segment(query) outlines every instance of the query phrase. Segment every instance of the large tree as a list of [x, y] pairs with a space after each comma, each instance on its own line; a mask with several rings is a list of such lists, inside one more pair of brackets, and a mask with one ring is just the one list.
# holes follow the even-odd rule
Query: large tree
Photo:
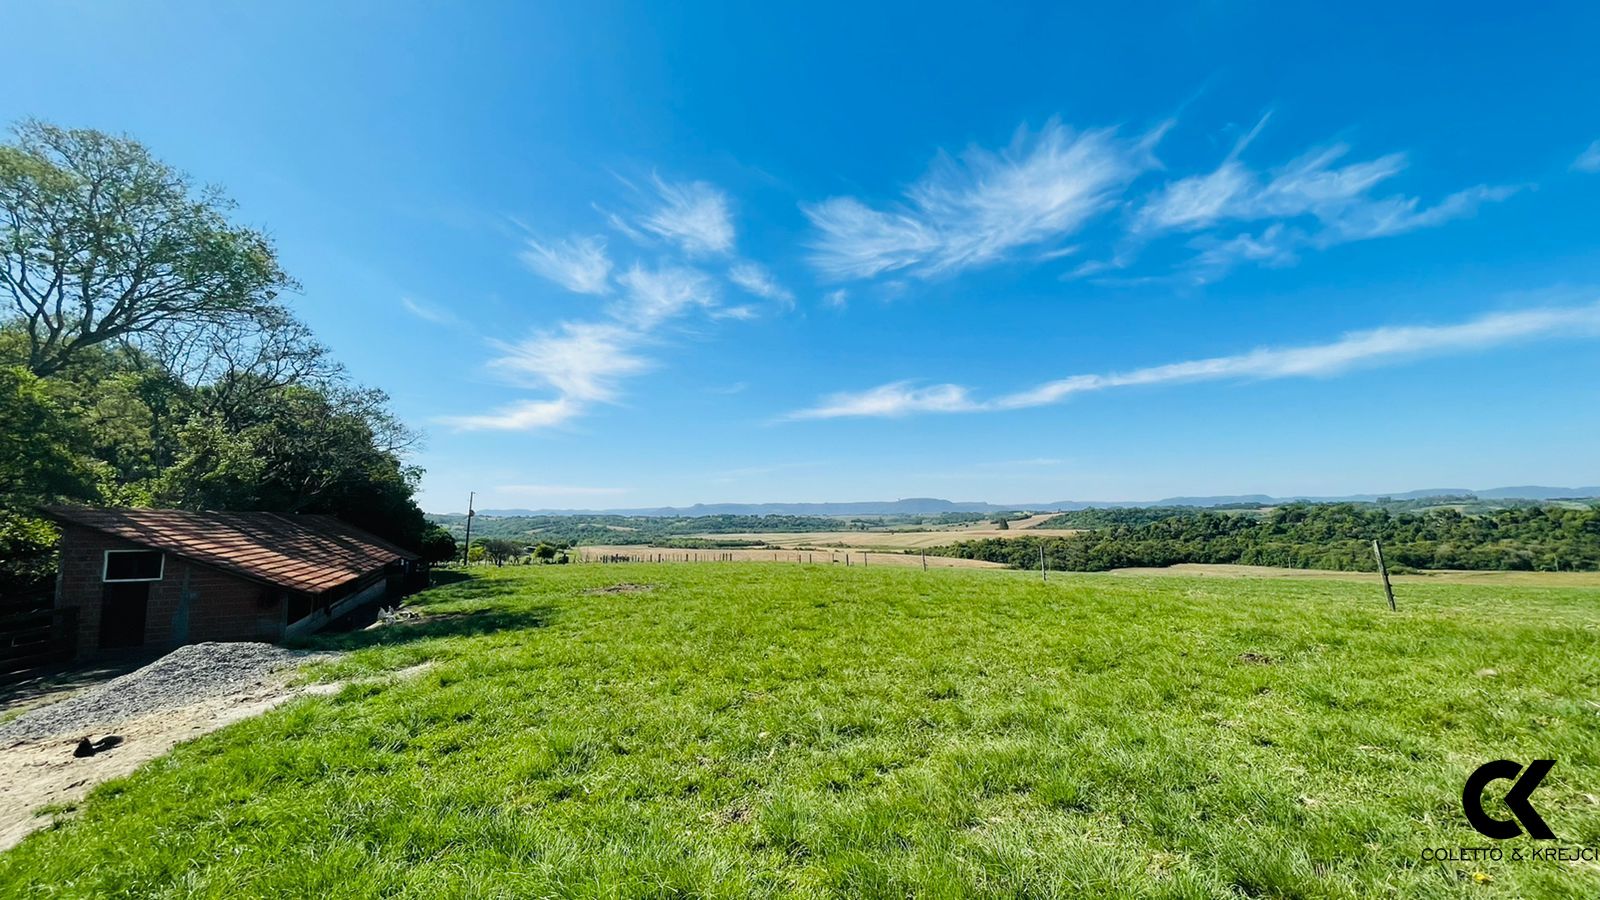
[[325, 347], [277, 299], [291, 285], [265, 235], [229, 222], [232, 206], [216, 188], [200, 189], [133, 140], [28, 121], [16, 128], [14, 143], [0, 145], [0, 407], [13, 447], [0, 469], [0, 542], [33, 546], [43, 536], [32, 507], [66, 496], [114, 504], [329, 513], [409, 545], [419, 545], [426, 522], [412, 498], [421, 472], [405, 460], [417, 437], [389, 412], [385, 394], [353, 385]]
[[0, 300], [12, 306], [27, 336], [27, 367], [35, 374], [48, 375], [61, 369], [86, 349], [109, 341], [182, 343], [193, 339], [192, 335], [283, 314], [275, 297], [294, 284], [280, 267], [272, 243], [263, 233], [229, 222], [232, 204], [218, 188], [193, 186], [187, 176], [153, 157], [140, 142], [92, 130], [67, 129], [28, 119], [15, 128], [15, 141], [0, 146]]

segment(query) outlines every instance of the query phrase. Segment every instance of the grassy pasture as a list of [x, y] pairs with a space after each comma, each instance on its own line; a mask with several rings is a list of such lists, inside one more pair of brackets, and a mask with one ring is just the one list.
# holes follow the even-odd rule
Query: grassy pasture
[[854, 548], [821, 547], [816, 549], [762, 549], [744, 548], [699, 550], [643, 545], [585, 545], [572, 552], [579, 560], [592, 561], [618, 557], [638, 562], [711, 562], [721, 559], [733, 562], [754, 562], [796, 565], [807, 562], [817, 565], [845, 565], [847, 556], [851, 565], [860, 566], [865, 557], [869, 567], [882, 566], [942, 568], [1006, 569], [1002, 563], [953, 557], [930, 556], [925, 559], [899, 550], [861, 550]]
[[1600, 868], [1587, 862], [1422, 863], [1422, 848], [1487, 845], [1462, 820], [1458, 795], [1467, 772], [1491, 758], [1559, 760], [1535, 799], [1563, 843], [1600, 845], [1600, 598], [1592, 588], [1432, 583], [1408, 585], [1400, 613], [1389, 613], [1367, 583], [1341, 581], [1056, 575], [1046, 584], [1023, 572], [813, 566], [641, 564], [488, 569], [415, 598], [427, 619], [325, 640], [352, 652], [310, 675], [335, 680], [433, 662], [421, 675], [352, 685], [329, 697], [307, 698], [187, 744], [128, 779], [103, 785], [78, 809], [0, 858], [0, 894], [11, 896], [775, 896], [1540, 897], [1600, 895]]

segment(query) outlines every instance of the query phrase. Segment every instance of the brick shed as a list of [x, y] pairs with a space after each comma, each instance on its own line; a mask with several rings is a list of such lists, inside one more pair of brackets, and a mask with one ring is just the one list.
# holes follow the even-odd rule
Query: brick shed
[[77, 656], [82, 657], [117, 648], [143, 647], [160, 648], [202, 641], [274, 641], [315, 630], [352, 608], [390, 593], [399, 594], [419, 570], [419, 556], [329, 516], [242, 512], [229, 513], [55, 506], [43, 511], [62, 528], [56, 606], [77, 609]]

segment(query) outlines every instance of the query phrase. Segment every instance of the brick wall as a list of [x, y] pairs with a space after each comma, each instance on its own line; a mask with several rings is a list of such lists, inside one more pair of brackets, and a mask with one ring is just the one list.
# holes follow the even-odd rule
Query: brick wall
[[[162, 580], [150, 583], [150, 597], [146, 615], [145, 646], [155, 648], [205, 641], [253, 640], [276, 641], [284, 634], [285, 598], [281, 591], [166, 552]], [[104, 551], [148, 549], [134, 543], [81, 526], [62, 525], [60, 570], [57, 588], [57, 606], [78, 608], [78, 650], [80, 657], [98, 652]]]

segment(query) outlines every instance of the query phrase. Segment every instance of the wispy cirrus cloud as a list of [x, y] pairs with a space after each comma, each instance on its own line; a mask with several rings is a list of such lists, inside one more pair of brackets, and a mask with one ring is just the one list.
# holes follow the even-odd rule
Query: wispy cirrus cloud
[[718, 292], [713, 281], [701, 271], [687, 266], [667, 265], [651, 269], [636, 265], [617, 279], [624, 289], [624, 296], [611, 310], [613, 317], [630, 323], [637, 328], [648, 330], [666, 320], [677, 317], [695, 308], [708, 308], [718, 305]]
[[950, 383], [920, 387], [903, 380], [859, 392], [831, 394], [815, 406], [785, 415], [787, 421], [851, 417], [899, 417], [922, 413], [964, 413], [1015, 410], [1056, 404], [1074, 395], [1130, 387], [1228, 380], [1261, 380], [1331, 376], [1359, 367], [1407, 362], [1423, 356], [1476, 351], [1524, 341], [1579, 337], [1600, 337], [1600, 302], [1581, 306], [1545, 308], [1491, 314], [1457, 324], [1391, 327], [1353, 332], [1329, 343], [1287, 348], [1262, 348], [1241, 354], [1181, 362], [1118, 373], [1074, 375], [987, 400], [976, 400], [968, 388]]
[[496, 354], [487, 368], [509, 383], [528, 388], [553, 391], [554, 397], [519, 401], [485, 413], [444, 417], [441, 422], [465, 430], [536, 430], [565, 424], [600, 405], [619, 402], [621, 382], [648, 370], [652, 364], [642, 353], [663, 326], [694, 311], [708, 311], [714, 316], [720, 311], [716, 283], [704, 273], [690, 267], [673, 265], [651, 268], [635, 265], [616, 279], [620, 292], [606, 307], [607, 318], [597, 321], [567, 321], [518, 341], [490, 341]]
[[728, 280], [749, 294], [778, 302], [786, 306], [792, 306], [794, 302], [794, 294], [776, 282], [771, 273], [758, 263], [746, 261], [733, 265], [728, 272]]
[[546, 244], [529, 238], [519, 257], [526, 266], [536, 273], [575, 293], [600, 295], [608, 292], [612, 263], [606, 253], [605, 240], [597, 236], [586, 236]]
[[487, 413], [458, 415], [441, 417], [439, 421], [458, 429], [472, 431], [481, 430], [522, 431], [550, 428], [562, 425], [584, 412], [584, 405], [572, 398], [558, 397], [550, 400], [525, 400], [506, 405]]
[[402, 308], [414, 316], [425, 321], [436, 324], [447, 325], [458, 324], [460, 320], [451, 312], [409, 297], [402, 297], [400, 301]]
[[638, 227], [670, 242], [692, 255], [726, 254], [734, 247], [735, 233], [727, 195], [712, 185], [699, 181], [676, 183], [667, 182], [657, 177], [654, 181], [660, 203], [638, 220]]
[[567, 322], [550, 331], [541, 332], [518, 342], [492, 342], [501, 353], [488, 366], [520, 386], [552, 388], [565, 398], [581, 402], [612, 402], [616, 397], [616, 384], [620, 378], [644, 371], [649, 365], [634, 352], [640, 332], [615, 323]]
[[[1311, 151], [1270, 172], [1261, 174], [1241, 162], [1240, 155], [1260, 125], [1213, 172], [1181, 178], [1157, 190], [1137, 212], [1129, 235], [1138, 242], [1163, 233], [1212, 231], [1194, 238], [1189, 244], [1200, 252], [1190, 261], [1189, 273], [1198, 283], [1215, 279], [1237, 264], [1251, 262], [1271, 267], [1293, 265], [1301, 251], [1398, 235], [1470, 216], [1483, 204], [1505, 199], [1517, 191], [1515, 187], [1479, 185], [1455, 192], [1428, 206], [1415, 196], [1373, 194], [1381, 185], [1407, 168], [1406, 155], [1394, 152], [1369, 160], [1339, 164], [1351, 151], [1344, 143]], [[1214, 231], [1228, 223], [1270, 222], [1262, 231], [1222, 237]], [[1093, 263], [1079, 269], [1080, 276], [1128, 263], [1126, 256], [1114, 266]]]
[[1575, 171], [1589, 174], [1600, 173], [1600, 139], [1592, 143], [1581, 153], [1576, 157], [1571, 165], [1571, 169]]
[[982, 407], [973, 400], [967, 388], [952, 384], [917, 387], [914, 382], [907, 380], [885, 384], [859, 392], [842, 392], [829, 395], [816, 406], [791, 413], [782, 418], [789, 420], [824, 419], [854, 417], [898, 418], [921, 413], [971, 412]]
[[1124, 140], [1111, 129], [1075, 132], [1054, 119], [1036, 134], [1020, 128], [1009, 147], [995, 152], [973, 146], [958, 158], [941, 152], [928, 172], [905, 192], [902, 201], [879, 209], [853, 197], [836, 197], [802, 208], [817, 231], [811, 260], [822, 275], [835, 280], [864, 279], [899, 270], [926, 277], [996, 262], [1016, 248], [1044, 243], [1076, 231], [1093, 216], [1108, 208], [1139, 173], [1155, 165], [1150, 150], [1159, 133], [1137, 140]]
[[[552, 241], [529, 238], [518, 255], [527, 268], [575, 293], [606, 296], [597, 318], [566, 320], [538, 330], [519, 341], [490, 340], [494, 355], [487, 365], [488, 370], [513, 385], [550, 392], [553, 396], [520, 400], [483, 413], [442, 417], [442, 423], [466, 430], [534, 430], [564, 425], [602, 405], [620, 402], [622, 384], [653, 366], [645, 349], [662, 344], [660, 332], [671, 323], [698, 314], [709, 320], [746, 320], [759, 316], [754, 305], [723, 306], [720, 298], [725, 285], [698, 267], [697, 257], [731, 254], [736, 243], [729, 202], [723, 191], [703, 181], [673, 182], [653, 177], [654, 196], [625, 217], [593, 205], [610, 225], [658, 256], [650, 264], [636, 260], [618, 272], [601, 236], [579, 236]], [[793, 296], [756, 262], [736, 261], [728, 271], [728, 281], [745, 291], [792, 305]], [[619, 176], [621, 183], [637, 195], [642, 189]]]

